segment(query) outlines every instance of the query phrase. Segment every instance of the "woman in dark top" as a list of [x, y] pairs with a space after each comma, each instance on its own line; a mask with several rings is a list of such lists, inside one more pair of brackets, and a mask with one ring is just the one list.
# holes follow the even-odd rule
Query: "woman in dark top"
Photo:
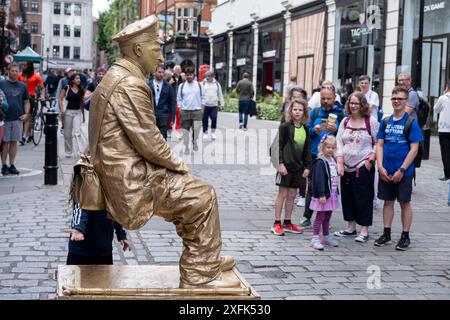
[[64, 119], [64, 131], [65, 149], [66, 157], [71, 157], [73, 150], [73, 138], [77, 139], [77, 143], [80, 143], [78, 138], [81, 138], [81, 119], [83, 110], [85, 89], [81, 86], [81, 79], [79, 74], [73, 74], [70, 78], [69, 85], [62, 89], [59, 99], [59, 105], [61, 106], [66, 105], [66, 107], [60, 108], [60, 114], [62, 119]]

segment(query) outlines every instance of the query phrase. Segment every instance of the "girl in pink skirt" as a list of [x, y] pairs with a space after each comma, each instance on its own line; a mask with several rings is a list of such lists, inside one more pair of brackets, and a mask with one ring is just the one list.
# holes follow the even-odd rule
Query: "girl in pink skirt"
[[[319, 156], [314, 162], [312, 166], [312, 199], [310, 205], [311, 210], [317, 211], [316, 218], [313, 225], [313, 237], [309, 246], [318, 250], [323, 250], [325, 245], [337, 247], [339, 243], [329, 235], [329, 227], [332, 211], [336, 210], [339, 206], [338, 181], [339, 183], [337, 164], [334, 158], [334, 154], [337, 147], [336, 139], [333, 135], [328, 135], [323, 137], [319, 145]], [[321, 242], [320, 238], [320, 230], [322, 226], [323, 238]]]

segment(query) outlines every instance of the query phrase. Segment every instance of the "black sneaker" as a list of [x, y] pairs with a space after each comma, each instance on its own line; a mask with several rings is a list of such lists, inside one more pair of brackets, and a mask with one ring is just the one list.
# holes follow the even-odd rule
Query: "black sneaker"
[[391, 241], [391, 237], [390, 235], [382, 234], [376, 241], [375, 239], [374, 245], [380, 247], [390, 243]]
[[24, 138], [22, 138], [19, 142], [21, 146], [24, 146], [26, 143], [26, 139]]
[[8, 170], [9, 170], [9, 174], [18, 175], [19, 175], [20, 172], [18, 171], [14, 165], [11, 165]]
[[3, 165], [2, 168], [1, 172], [3, 176], [4, 175], [8, 175], [9, 173], [8, 167], [7, 165]]
[[410, 247], [410, 239], [405, 237], [401, 237], [395, 248], [396, 250], [405, 251], [409, 249]]

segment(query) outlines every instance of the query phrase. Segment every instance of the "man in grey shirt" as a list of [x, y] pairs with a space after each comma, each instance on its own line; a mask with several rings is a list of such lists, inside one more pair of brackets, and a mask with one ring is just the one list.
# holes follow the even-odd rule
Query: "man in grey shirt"
[[251, 105], [251, 101], [254, 95], [254, 91], [252, 83], [249, 79], [250, 75], [246, 72], [245, 72], [242, 79], [237, 83], [236, 90], [238, 94], [239, 98], [239, 128], [245, 131], [247, 130], [248, 117], [250, 110]]
[[399, 73], [397, 81], [399, 86], [401, 86], [405, 87], [408, 91], [408, 103], [406, 107], [406, 110], [410, 116], [417, 120], [417, 112], [419, 105], [419, 95], [417, 91], [412, 88], [412, 83], [410, 74], [406, 73]]

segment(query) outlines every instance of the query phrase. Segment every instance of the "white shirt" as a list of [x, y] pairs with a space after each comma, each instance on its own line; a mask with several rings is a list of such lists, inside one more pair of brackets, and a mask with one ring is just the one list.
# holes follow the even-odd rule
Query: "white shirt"
[[443, 132], [450, 133], [450, 93], [447, 93], [447, 94], [440, 96], [437, 102], [434, 107], [434, 111], [436, 114], [440, 114], [439, 118], [438, 127], [438, 132]]
[[213, 81], [209, 82], [206, 80], [202, 82], [202, 93], [204, 96], [204, 105], [207, 106], [212, 106], [216, 107], [220, 106], [224, 106], [224, 101], [221, 87], [219, 82], [218, 82], [214, 79]]
[[161, 80], [161, 82], [157, 82], [156, 79], [153, 79], [153, 84], [155, 92], [155, 106], [157, 106], [159, 101], [161, 91], [163, 83]]
[[201, 107], [204, 102], [204, 97], [201, 93], [199, 83], [194, 80], [190, 84], [187, 80], [179, 86], [177, 96], [177, 102], [182, 110], [201, 110]]
[[379, 97], [377, 93], [369, 89], [365, 94], [366, 99], [369, 105], [373, 105], [375, 106], [371, 112], [371, 116], [375, 118], [376, 119], [378, 119], [378, 115], [379, 101]]

